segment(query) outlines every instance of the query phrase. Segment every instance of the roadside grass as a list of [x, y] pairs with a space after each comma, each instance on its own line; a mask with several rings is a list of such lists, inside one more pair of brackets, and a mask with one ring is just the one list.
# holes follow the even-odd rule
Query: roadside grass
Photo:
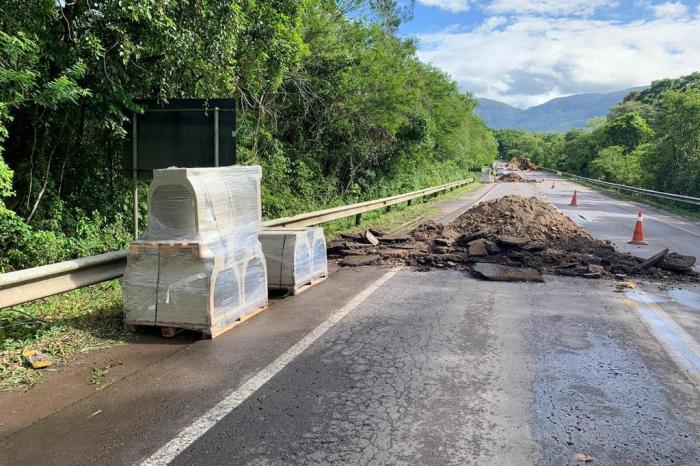
[[465, 193], [477, 189], [482, 183], [476, 182], [435, 197], [431, 197], [424, 201], [420, 198], [414, 199], [411, 206], [407, 206], [406, 202], [392, 206], [388, 213], [384, 208], [373, 211], [363, 213], [361, 225], [356, 226], [354, 217], [332, 221], [323, 225], [327, 240], [337, 239], [342, 234], [348, 234], [357, 233], [372, 228], [379, 228], [388, 232], [395, 233], [410, 229], [421, 221], [438, 214], [439, 210], [436, 205], [440, 202], [456, 198]]
[[[43, 372], [56, 370], [54, 365], [69, 359], [77, 353], [84, 353], [107, 348], [129, 340], [129, 335], [123, 330], [122, 319], [122, 311], [121, 280], [114, 280], [14, 307], [0, 310], [0, 391], [22, 388], [30, 388], [41, 382]], [[49, 356], [53, 365], [45, 369], [35, 370], [29, 367], [22, 357], [22, 352], [31, 349], [40, 350]]]
[[[55, 365], [68, 360], [76, 354], [105, 349], [128, 341], [132, 336], [124, 331], [122, 323], [122, 289], [120, 279], [76, 290], [11, 308], [0, 310], [0, 391], [31, 388], [41, 382], [43, 372], [57, 370]], [[436, 203], [454, 198], [481, 186], [476, 182], [427, 200], [415, 199], [410, 207], [404, 203], [392, 206], [389, 212], [382, 209], [362, 214], [362, 225], [356, 227], [354, 217], [323, 224], [328, 239], [336, 238], [342, 233], [355, 233], [372, 227], [391, 232], [405, 231], [423, 220], [439, 213]], [[23, 359], [22, 352], [30, 349], [40, 350], [49, 356], [54, 365], [45, 369], [33, 370]], [[86, 380], [87, 385], [102, 386], [110, 367], [92, 369]]]

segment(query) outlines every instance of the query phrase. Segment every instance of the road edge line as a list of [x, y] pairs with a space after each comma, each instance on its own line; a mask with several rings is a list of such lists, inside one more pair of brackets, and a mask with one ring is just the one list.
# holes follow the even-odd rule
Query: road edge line
[[389, 280], [402, 268], [394, 267], [381, 276], [363, 291], [356, 295], [342, 307], [306, 335], [298, 342], [264, 368], [233, 391], [228, 394], [218, 403], [145, 460], [139, 464], [145, 466], [168, 464], [192, 444], [259, 389], [348, 314], [357, 307]]
[[[694, 384], [700, 383], [700, 352], [696, 341], [681, 327], [659, 306], [640, 292], [626, 290], [625, 295], [625, 300], [629, 306], [646, 326], [652, 335], [685, 376]], [[700, 387], [696, 386], [699, 392]]]

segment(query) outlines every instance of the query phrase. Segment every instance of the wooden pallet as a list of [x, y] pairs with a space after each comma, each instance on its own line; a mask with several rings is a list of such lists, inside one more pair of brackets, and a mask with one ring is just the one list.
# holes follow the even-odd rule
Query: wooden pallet
[[129, 256], [137, 256], [151, 253], [152, 254], [157, 252], [157, 254], [166, 257], [186, 257], [199, 258], [203, 256], [206, 250], [206, 245], [202, 243], [188, 242], [180, 242], [171, 241], [167, 242], [132, 242], [129, 247]]
[[206, 334], [208, 338], [215, 338], [225, 332], [233, 328], [254, 317], [259, 314], [268, 309], [268, 305], [266, 304], [256, 309], [246, 313], [242, 315], [237, 319], [229, 324], [215, 329], [213, 328], [208, 332]]
[[171, 325], [146, 323], [142, 322], [125, 324], [126, 331], [135, 332], [139, 329], [152, 328], [159, 328], [161, 332], [161, 336], [165, 338], [172, 338], [186, 330], [190, 330], [198, 332], [205, 338], [215, 338], [225, 332], [237, 326], [268, 309], [268, 305], [266, 304], [257, 308], [242, 315], [230, 323], [224, 326], [215, 328], [209, 327], [204, 328], [200, 325], [190, 325], [179, 323]]
[[316, 278], [314, 278], [302, 284], [291, 287], [277, 286], [269, 287], [270, 290], [281, 291], [286, 291], [288, 295], [296, 296], [314, 286], [324, 281], [328, 278], [328, 273]]

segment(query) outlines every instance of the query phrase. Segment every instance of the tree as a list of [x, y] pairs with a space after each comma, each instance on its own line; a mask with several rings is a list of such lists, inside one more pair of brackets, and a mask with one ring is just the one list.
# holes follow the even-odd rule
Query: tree
[[694, 196], [700, 195], [700, 89], [691, 89], [684, 92], [668, 91], [661, 100], [654, 125], [656, 131], [660, 136], [656, 145], [658, 152], [654, 158], [656, 162], [650, 169], [656, 173], [656, 179], [660, 181], [660, 189], [671, 192]]
[[8, 261], [14, 267], [33, 265], [41, 258], [71, 257], [124, 247], [131, 229], [130, 191], [120, 163], [128, 149], [129, 116], [140, 111], [137, 100], [234, 96], [238, 109], [237, 146], [240, 163], [263, 165], [263, 215], [278, 216], [421, 188], [467, 176], [471, 168], [489, 164], [496, 154], [495, 139], [473, 112], [476, 100], [440, 71], [419, 61], [414, 43], [397, 35], [397, 24], [411, 14], [412, 2], [389, 0], [217, 0], [203, 1], [163, 0], [106, 0], [99, 2], [73, 2], [0, 0], [0, 117], [0, 151], [14, 174], [13, 195], [5, 198], [7, 210], [26, 227], [23, 242], [3, 243], [6, 251], [31, 251]]
[[641, 173], [638, 154], [626, 154], [626, 148], [621, 146], [609, 146], [600, 150], [595, 158], [590, 165], [590, 171], [593, 177], [612, 182], [634, 186], [640, 179]]
[[645, 120], [638, 113], [630, 112], [614, 118], [608, 118], [604, 125], [604, 144], [610, 146], [620, 146], [624, 148], [625, 152], [630, 152], [640, 144], [648, 141], [653, 137], [654, 133]]

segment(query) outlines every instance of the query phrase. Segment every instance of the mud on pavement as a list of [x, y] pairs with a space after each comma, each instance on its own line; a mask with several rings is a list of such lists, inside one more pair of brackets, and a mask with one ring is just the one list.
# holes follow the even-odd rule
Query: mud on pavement
[[339, 258], [342, 266], [355, 266], [377, 264], [402, 264], [420, 268], [450, 268], [469, 271], [478, 278], [503, 281], [541, 281], [541, 274], [621, 279], [630, 276], [690, 282], [700, 282], [699, 274], [693, 270], [696, 257], [680, 255], [666, 250], [647, 260], [616, 251], [611, 242], [596, 239], [548, 202], [535, 197], [508, 195], [495, 200], [483, 202], [473, 207], [448, 225], [430, 221], [422, 224], [407, 235], [388, 235], [376, 229], [357, 235], [347, 235], [329, 244], [328, 255]]

